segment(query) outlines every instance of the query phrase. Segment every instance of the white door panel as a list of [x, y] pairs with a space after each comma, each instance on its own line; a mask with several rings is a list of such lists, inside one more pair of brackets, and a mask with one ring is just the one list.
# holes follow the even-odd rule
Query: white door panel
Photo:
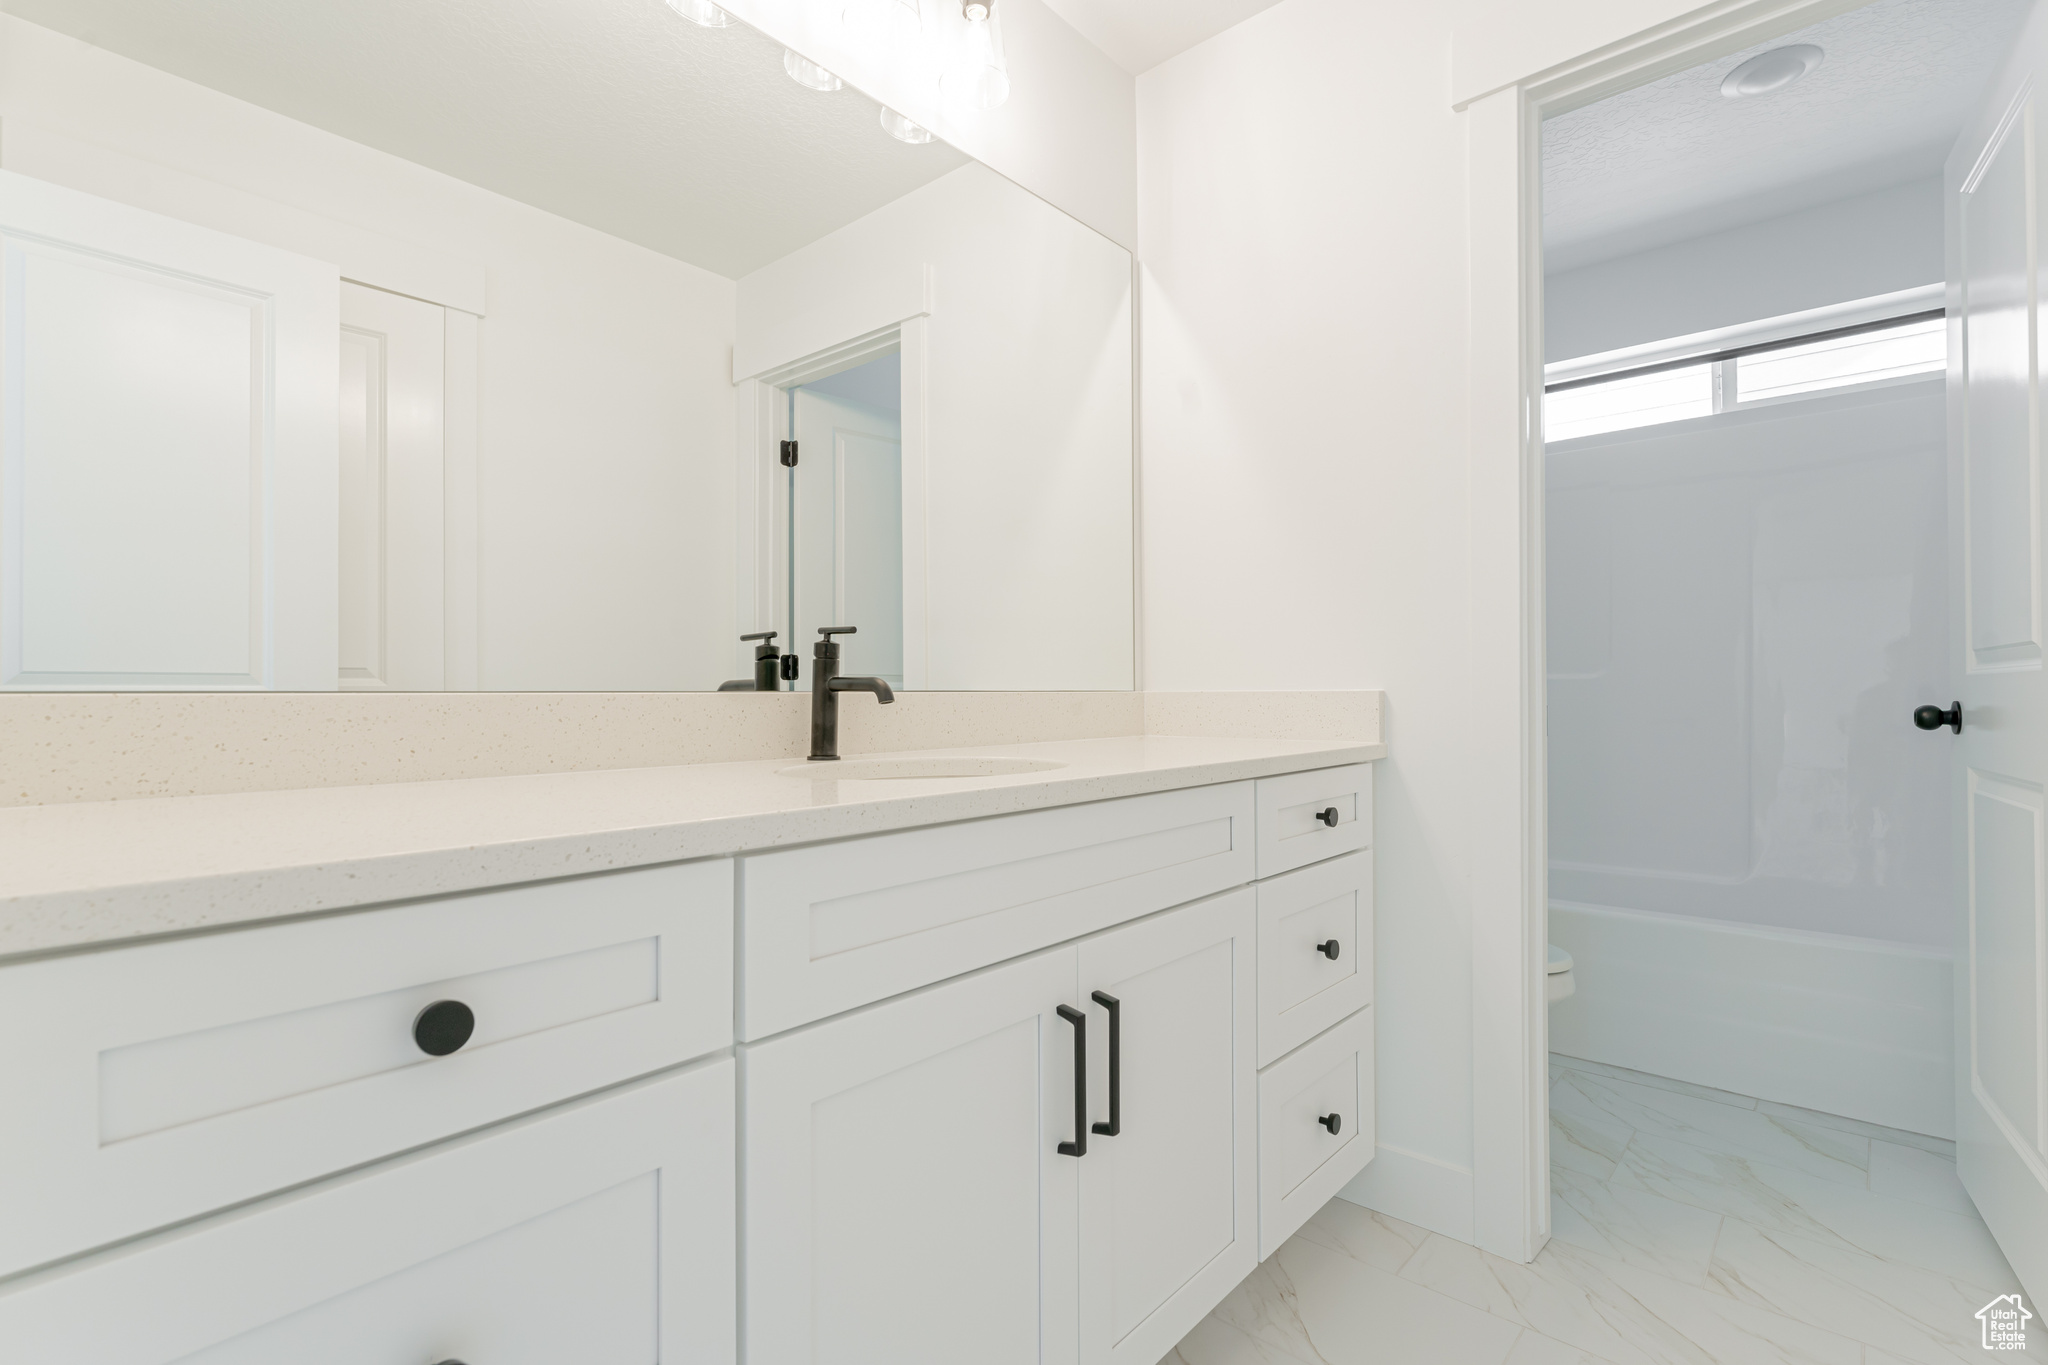
[[1072, 1028], [1057, 1012], [1074, 994], [1075, 950], [1069, 946], [886, 1003], [743, 1049], [743, 1175], [747, 1213], [743, 1318], [751, 1365], [957, 1365], [1073, 1365], [1074, 1339], [1076, 1160], [1057, 1151], [1073, 1134]]
[[442, 690], [444, 673], [443, 585], [444, 501], [444, 308], [348, 281], [341, 284], [341, 322], [339, 679], [342, 690]]
[[1927, 740], [1951, 746], [1955, 778], [1958, 1173], [2022, 1283], [2035, 1298], [2048, 1293], [2048, 1085], [2042, 1068], [2048, 1059], [2048, 885], [2043, 791], [2048, 782], [2048, 676], [2043, 670], [2041, 537], [2044, 514], [2039, 425], [2041, 382], [2039, 343], [2042, 147], [2036, 84], [2048, 71], [2048, 10], [2036, 7], [2005, 70], [1949, 158], [1946, 176], [1950, 339], [1950, 480], [1954, 677], [1963, 712], [1962, 734], [1937, 729]]
[[333, 266], [7, 172], [0, 172], [0, 312], [6, 340], [0, 359], [0, 687], [19, 689], [333, 689], [336, 684], [336, 465], [337, 275]]
[[794, 482], [794, 544], [795, 622], [791, 647], [807, 657], [799, 687], [807, 687], [809, 646], [821, 625], [853, 625], [858, 634], [842, 637], [841, 674], [877, 676], [900, 688], [904, 680], [904, 622], [901, 422], [898, 416], [806, 388], [795, 390], [795, 430], [801, 452]]
[[[1091, 1137], [1081, 1161], [1080, 1324], [1083, 1365], [1153, 1365], [1257, 1263], [1255, 988], [1256, 900], [1248, 888], [1083, 940], [1080, 950], [1080, 985], [1089, 1015]], [[1111, 1125], [1109, 1005], [1117, 1001], [1118, 1100]]]

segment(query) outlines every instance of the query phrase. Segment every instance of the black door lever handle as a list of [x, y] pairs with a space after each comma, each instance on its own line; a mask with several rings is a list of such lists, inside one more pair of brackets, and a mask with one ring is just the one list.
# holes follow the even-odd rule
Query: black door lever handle
[[1947, 724], [1956, 734], [1962, 731], [1962, 709], [1958, 701], [1953, 703], [1947, 711], [1933, 704], [1919, 706], [1913, 713], [1913, 721], [1918, 728], [1931, 732]]

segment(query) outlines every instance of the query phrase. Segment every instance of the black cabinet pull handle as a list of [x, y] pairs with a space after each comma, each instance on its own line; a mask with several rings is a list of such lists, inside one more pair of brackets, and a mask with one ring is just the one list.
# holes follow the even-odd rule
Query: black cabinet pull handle
[[470, 1007], [458, 1000], [441, 1000], [429, 1004], [416, 1015], [413, 1025], [413, 1037], [420, 1050], [430, 1056], [445, 1056], [457, 1051], [469, 1041], [474, 1031], [475, 1017]]
[[1342, 1122], [1341, 1115], [1336, 1112], [1320, 1117], [1317, 1121], [1328, 1130], [1333, 1136], [1339, 1132]]
[[1314, 814], [1314, 818], [1330, 828], [1335, 828], [1339, 821], [1339, 811], [1334, 805]]
[[1959, 734], [1962, 729], [1962, 710], [1959, 701], [1952, 703], [1948, 711], [1931, 704], [1919, 706], [1913, 713], [1913, 719], [1916, 726], [1922, 730], [1931, 731], [1946, 725]]
[[1098, 990], [1091, 993], [1091, 999], [1108, 1011], [1109, 1043], [1108, 1065], [1109, 1087], [1109, 1119], [1107, 1123], [1097, 1122], [1091, 1126], [1095, 1134], [1114, 1137], [1120, 1135], [1120, 1000]]
[[1315, 950], [1325, 956], [1332, 961], [1336, 961], [1339, 957], [1341, 949], [1339, 941], [1333, 938], [1322, 943], [1315, 945]]
[[1057, 1006], [1057, 1014], [1074, 1026], [1074, 1121], [1075, 1141], [1059, 1142], [1058, 1153], [1079, 1158], [1086, 1155], [1088, 1127], [1087, 1117], [1086, 1052], [1085, 1033], [1086, 1017], [1082, 1012], [1064, 1004]]

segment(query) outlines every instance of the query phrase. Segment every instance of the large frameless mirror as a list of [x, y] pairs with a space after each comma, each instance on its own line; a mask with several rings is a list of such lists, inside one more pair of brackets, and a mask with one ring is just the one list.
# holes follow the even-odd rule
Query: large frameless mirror
[[[0, 383], [0, 687], [15, 690], [697, 690], [806, 686], [818, 628], [848, 625], [842, 668], [911, 689], [1124, 689], [1133, 686], [1133, 266], [1126, 250], [702, 0], [276, 4], [261, 0], [8, 0], [0, 207], [10, 359]], [[878, 0], [872, 19], [896, 36], [961, 18], [959, 0]], [[981, 66], [960, 87], [983, 101], [1026, 74]]]

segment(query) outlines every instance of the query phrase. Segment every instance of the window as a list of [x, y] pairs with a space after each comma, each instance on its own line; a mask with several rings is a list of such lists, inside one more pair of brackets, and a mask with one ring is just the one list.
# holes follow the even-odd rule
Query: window
[[1922, 374], [1944, 372], [1946, 367], [1946, 321], [1940, 317], [1891, 328], [1739, 357], [1734, 361], [1738, 401], [1745, 403]]
[[1544, 402], [1545, 439], [1554, 441], [1714, 414], [1715, 410], [1713, 365], [1703, 364], [1691, 367], [1612, 380], [1546, 394]]
[[[1844, 323], [1839, 316], [1787, 334], [1788, 319], [1771, 320], [1733, 331], [1680, 339], [1592, 358], [1609, 372], [1571, 373], [1589, 362], [1549, 366], [1543, 413], [1545, 439], [1556, 441], [1722, 413], [1842, 389], [1893, 383], [1946, 370], [1946, 322], [1939, 309], [1924, 309], [1899, 317], [1894, 296], [1860, 308], [1866, 314], [1889, 303], [1894, 314]], [[1861, 306], [1851, 305], [1835, 313], [1853, 317]], [[1916, 292], [1923, 300], [1938, 293], [1938, 287]]]

